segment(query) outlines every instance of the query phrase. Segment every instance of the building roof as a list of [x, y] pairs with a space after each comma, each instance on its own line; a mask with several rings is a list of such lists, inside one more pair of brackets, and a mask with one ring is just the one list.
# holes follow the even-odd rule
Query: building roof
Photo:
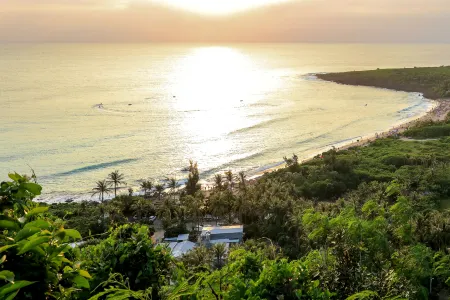
[[189, 234], [179, 234], [177, 238], [177, 241], [187, 241], [189, 238]]
[[220, 226], [216, 227], [212, 226], [203, 227], [202, 230], [202, 235], [204, 235], [208, 232], [213, 235], [216, 234], [243, 233], [243, 225], [233, 225], [231, 226]]
[[239, 239], [216, 239], [214, 240], [210, 240], [210, 243], [214, 244], [219, 243], [223, 243], [227, 244], [232, 243], [238, 243], [240, 242]]
[[171, 237], [169, 238], [164, 238], [163, 241], [166, 242], [175, 242], [179, 239], [176, 237]]
[[182, 242], [172, 242], [168, 243], [166, 242], [160, 243], [157, 245], [162, 245], [168, 247], [171, 251], [172, 255], [177, 258], [178, 257], [180, 257], [191, 250], [196, 247], [196, 244], [189, 241], [184, 241]]
[[194, 248], [196, 245], [195, 243], [188, 241], [184, 241], [176, 244], [173, 248], [171, 246], [172, 251], [172, 255], [175, 257], [180, 257]]

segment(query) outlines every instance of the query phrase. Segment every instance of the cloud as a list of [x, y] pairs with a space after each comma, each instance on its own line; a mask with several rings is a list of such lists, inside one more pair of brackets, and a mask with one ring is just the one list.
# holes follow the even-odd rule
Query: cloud
[[148, 0], [23, 0], [0, 0], [0, 41], [52, 41], [75, 42], [143, 42], [149, 41], [172, 42], [335, 42], [450, 42], [450, 0], [311, 0], [295, 1], [219, 17], [207, 16], [159, 5]]

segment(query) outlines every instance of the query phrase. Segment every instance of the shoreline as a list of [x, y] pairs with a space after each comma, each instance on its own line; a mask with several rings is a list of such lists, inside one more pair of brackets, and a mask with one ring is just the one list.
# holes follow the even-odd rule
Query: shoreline
[[[424, 98], [424, 100], [432, 101], [432, 104], [429, 110], [422, 114], [405, 120], [405, 122], [401, 122], [396, 124], [389, 129], [378, 133], [371, 134], [364, 136], [359, 140], [341, 144], [337, 143], [333, 145], [328, 145], [323, 147], [313, 155], [307, 157], [303, 157], [299, 162], [301, 164], [309, 162], [322, 153], [330, 150], [334, 147], [338, 152], [347, 150], [353, 147], [361, 147], [366, 146], [372, 142], [376, 141], [378, 139], [385, 138], [401, 134], [409, 128], [425, 121], [443, 121], [450, 111], [450, 99], [446, 98], [438, 99], [428, 99]], [[285, 168], [285, 163], [284, 162], [276, 166], [256, 173], [247, 180], [250, 182], [255, 182], [261, 177], [268, 173], [274, 172]], [[326, 81], [322, 79], [318, 78], [320, 80]], [[374, 86], [373, 86], [373, 88], [379, 88]], [[327, 82], [335, 82], [333, 81], [329, 81]], [[364, 87], [370, 87], [369, 85]], [[392, 91], [398, 91], [397, 89]]]
[[[388, 129], [379, 133], [374, 133], [363, 136], [348, 138], [342, 141], [331, 144], [318, 148], [316, 153], [305, 156], [299, 156], [299, 163], [301, 164], [309, 162], [322, 153], [330, 150], [334, 147], [338, 151], [344, 151], [354, 147], [360, 147], [365, 146], [378, 139], [385, 138], [399, 134], [411, 127], [421, 122], [431, 120], [436, 121], [443, 120], [450, 111], [450, 98], [436, 99], [432, 99], [422, 98], [431, 102], [430, 108], [426, 112], [399, 122]], [[100, 202], [89, 195], [91, 194], [87, 192], [79, 194], [60, 194], [54, 197], [50, 196], [42, 199], [36, 199], [37, 201], [49, 204], [60, 203], [66, 203], [87, 201]], [[285, 162], [272, 163], [272, 167], [265, 168], [261, 171], [257, 171], [248, 177], [247, 181], [251, 184], [255, 183], [258, 179], [265, 175], [285, 168]], [[211, 177], [206, 179], [201, 179], [202, 189], [205, 192], [212, 188], [213, 184]], [[324, 80], [314, 74], [309, 74], [318, 80], [340, 84], [344, 84], [333, 81]], [[143, 193], [137, 191], [133, 194], [139, 197]], [[381, 87], [371, 86], [363, 86], [378, 89]], [[111, 200], [115, 197], [107, 197], [105, 201]], [[398, 90], [390, 89], [393, 91], [400, 91]], [[353, 141], [358, 138], [360, 139]]]

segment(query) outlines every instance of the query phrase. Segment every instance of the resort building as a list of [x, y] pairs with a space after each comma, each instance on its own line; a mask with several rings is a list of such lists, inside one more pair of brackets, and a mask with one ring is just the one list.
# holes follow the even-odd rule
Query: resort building
[[232, 245], [241, 243], [243, 240], [243, 225], [234, 225], [230, 226], [206, 226], [202, 228], [200, 237], [198, 243], [193, 243], [188, 240], [190, 234], [181, 234], [176, 237], [165, 238], [162, 244], [166, 244], [171, 250], [173, 256], [176, 258], [180, 257], [191, 250], [197, 246], [202, 244], [209, 247], [217, 243], [224, 243], [227, 250]]
[[200, 238], [200, 242], [207, 245], [216, 243], [235, 244], [241, 243], [243, 239], [243, 225], [233, 225], [231, 226], [209, 226], [203, 227]]

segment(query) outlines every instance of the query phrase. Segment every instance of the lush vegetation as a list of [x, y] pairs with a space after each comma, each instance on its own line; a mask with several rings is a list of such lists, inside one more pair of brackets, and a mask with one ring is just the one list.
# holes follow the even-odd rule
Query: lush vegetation
[[445, 121], [437, 122], [428, 121], [420, 123], [410, 128], [406, 131], [404, 133], [405, 136], [418, 139], [422, 139], [439, 138], [447, 136], [450, 136], [450, 117], [447, 117]]
[[435, 99], [450, 97], [450, 66], [443, 66], [441, 67], [413, 68], [395, 69], [381, 69], [366, 71], [358, 71], [338, 73], [318, 74], [317, 76], [322, 79], [343, 84], [369, 86], [399, 90], [410, 92], [418, 92], [423, 93], [426, 98]]
[[[286, 168], [266, 175], [256, 181], [248, 181], [244, 173], [235, 174], [231, 171], [214, 176], [214, 188], [206, 192], [201, 190], [197, 165], [191, 161], [186, 187], [180, 187], [175, 179], [169, 178], [162, 183], [142, 182], [143, 197], [135, 196], [132, 189], [105, 202], [104, 195], [125, 184], [123, 175], [117, 171], [110, 174], [110, 180], [98, 181], [93, 191], [99, 198], [99, 202], [68, 203], [51, 205], [38, 204], [32, 199], [42, 192], [36, 178], [12, 174], [0, 187], [0, 299], [448, 299], [450, 295], [450, 139], [443, 133], [434, 135], [432, 140], [409, 141], [393, 138], [377, 140], [369, 145], [338, 152], [333, 149], [304, 164], [298, 164], [298, 156], [285, 157]], [[224, 244], [216, 244], [210, 248], [200, 245], [179, 259], [173, 258], [168, 248], [153, 241], [154, 215], [167, 236], [190, 232], [190, 240], [196, 241], [199, 226], [206, 223], [244, 224], [245, 243], [228, 250]], [[426, 123], [410, 130], [422, 130], [442, 123]], [[71, 248], [72, 242], [79, 242], [77, 247]]]

